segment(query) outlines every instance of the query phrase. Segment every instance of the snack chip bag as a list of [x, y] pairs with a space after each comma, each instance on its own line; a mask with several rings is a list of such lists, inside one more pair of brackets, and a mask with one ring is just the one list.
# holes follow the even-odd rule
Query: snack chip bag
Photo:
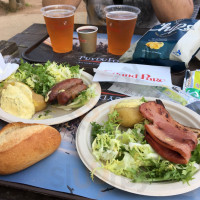
[[196, 54], [200, 47], [200, 21], [193, 19], [181, 19], [183, 20], [172, 21], [167, 23], [163, 23], [155, 26], [146, 33], [142, 38], [132, 45], [128, 51], [120, 58], [119, 62], [128, 62], [140, 64], [146, 64], [164, 66], [170, 66], [172, 70], [177, 72], [182, 71], [188, 68], [188, 64], [192, 57]]

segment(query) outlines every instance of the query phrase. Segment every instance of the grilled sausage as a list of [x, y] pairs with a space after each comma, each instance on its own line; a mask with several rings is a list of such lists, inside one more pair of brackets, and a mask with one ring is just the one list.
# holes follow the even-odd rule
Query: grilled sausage
[[58, 104], [63, 105], [64, 105], [70, 100], [72, 100], [77, 97], [80, 92], [87, 89], [87, 86], [84, 84], [79, 84], [74, 86], [73, 86], [65, 91], [61, 92], [57, 95]]
[[58, 96], [59, 91], [64, 90], [66, 90], [78, 84], [82, 84], [83, 82], [83, 80], [78, 78], [73, 78], [71, 79], [67, 79], [60, 82], [53, 86], [50, 91], [49, 95], [48, 102], [52, 102], [56, 100], [57, 94]]

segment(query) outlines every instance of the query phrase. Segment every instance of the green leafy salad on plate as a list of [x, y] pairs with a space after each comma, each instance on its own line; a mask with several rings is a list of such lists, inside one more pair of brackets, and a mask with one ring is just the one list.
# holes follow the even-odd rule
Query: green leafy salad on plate
[[[51, 62], [49, 61], [44, 64], [32, 64], [22, 61], [17, 71], [11, 75], [6, 79], [0, 83], [0, 90], [1, 96], [0, 100], [1, 108], [6, 112], [18, 117], [26, 119], [31, 119], [35, 113], [45, 110], [44, 114], [39, 113], [39, 119], [45, 119], [51, 117], [51, 111], [46, 110], [49, 104], [50, 106], [67, 111], [76, 109], [81, 107], [87, 104], [89, 100], [97, 96], [96, 91], [96, 85], [92, 83], [92, 79], [89, 74], [88, 74], [81, 69], [79, 65], [73, 66], [68, 65], [70, 64], [58, 64], [55, 62]], [[51, 94], [51, 100], [48, 99]]]
[[[149, 182], [176, 181], [180, 181], [185, 182], [189, 184], [189, 181], [193, 179], [194, 174], [199, 170], [200, 156], [200, 144], [198, 144], [195, 149], [191, 153], [191, 157], [187, 164], [179, 164], [171, 162], [158, 154], [147, 141], [145, 137], [146, 132], [145, 125], [151, 124], [151, 120], [144, 119], [138, 123], [136, 123], [130, 128], [125, 128], [120, 125], [120, 120], [118, 111], [115, 109], [108, 114], [108, 120], [100, 124], [95, 122], [91, 122], [92, 128], [92, 153], [95, 158], [100, 164], [102, 169], [106, 169], [114, 173], [114, 174], [123, 176], [129, 178], [133, 182]], [[92, 177], [95, 172], [98, 168], [92, 170]], [[139, 105], [140, 105], [146, 101], [143, 98]], [[199, 143], [199, 137], [197, 142]]]

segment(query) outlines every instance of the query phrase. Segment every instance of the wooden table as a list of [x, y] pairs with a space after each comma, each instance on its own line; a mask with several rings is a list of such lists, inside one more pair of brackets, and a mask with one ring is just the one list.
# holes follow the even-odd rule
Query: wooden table
[[[51, 200], [52, 199], [56, 200], [57, 199], [86, 199], [81, 197], [73, 196], [69, 195], [71, 194], [67, 194], [59, 192], [51, 191], [39, 188], [32, 187], [27, 185], [23, 185], [7, 182], [0, 182], [0, 199], [8, 200], [21, 199], [25, 200], [28, 199], [30, 200], [35, 199]], [[13, 37], [7, 41], [1, 41], [0, 46], [0, 51], [3, 55], [12, 54], [14, 58], [15, 57], [21, 57], [22, 52], [23, 52], [28, 48], [30, 47], [42, 38], [47, 34], [46, 27], [44, 24], [34, 24], [28, 28], [21, 33], [18, 34]], [[172, 74], [172, 80], [174, 85], [182, 86], [185, 73], [186, 72], [180, 72], [182, 73]], [[200, 68], [200, 62], [195, 58], [193, 58], [191, 62], [189, 64], [191, 70], [198, 68]], [[145, 29], [143, 30], [136, 30], [136, 34], [144, 34], [146, 30]], [[99, 29], [101, 33], [102, 32], [105, 32], [105, 27]]]

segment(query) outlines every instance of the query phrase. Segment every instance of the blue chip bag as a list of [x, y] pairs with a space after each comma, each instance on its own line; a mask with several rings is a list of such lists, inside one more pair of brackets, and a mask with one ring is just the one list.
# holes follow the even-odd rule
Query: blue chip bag
[[181, 19], [183, 20], [172, 21], [167, 23], [163, 23], [155, 26], [151, 29], [139, 40], [131, 46], [129, 50], [120, 58], [119, 62], [128, 62], [140, 64], [144, 64], [164, 66], [170, 66], [172, 70], [176, 72], [185, 70], [188, 66], [188, 64], [192, 57], [196, 54], [200, 47], [200, 21], [193, 19]]

